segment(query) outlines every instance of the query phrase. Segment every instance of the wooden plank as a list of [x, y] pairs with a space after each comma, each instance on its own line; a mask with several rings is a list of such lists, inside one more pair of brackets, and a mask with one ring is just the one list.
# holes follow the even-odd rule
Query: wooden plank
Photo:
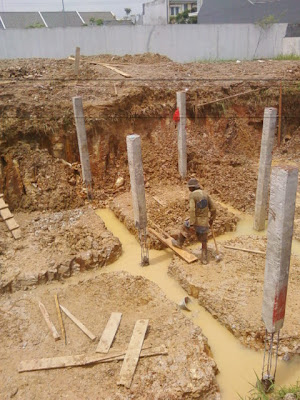
[[10, 219], [5, 220], [5, 222], [9, 230], [11, 231], [15, 229], [19, 228], [19, 226], [15, 220], [14, 218], [10, 218]]
[[21, 238], [22, 236], [20, 228], [19, 228], [12, 230], [11, 233], [15, 240], [17, 240]]
[[75, 324], [76, 325], [93, 341], [96, 340], [96, 336], [87, 329], [75, 316], [64, 307], [61, 304], [60, 307], [62, 310]]
[[55, 299], [55, 301], [58, 317], [61, 329], [61, 332], [65, 342], [65, 346], [67, 344], [66, 335], [66, 334], [62, 318], [61, 311], [59, 305], [58, 295], [56, 293], [54, 297]]
[[[131, 75], [120, 70], [108, 64], [94, 61], [91, 61], [81, 60], [81, 62], [90, 63], [88, 64], [95, 65], [100, 65], [107, 68], [112, 70], [117, 73], [127, 78], [131, 78], [132, 77]], [[68, 59], [73, 61], [76, 59], [73, 57], [68, 57]]]
[[111, 315], [107, 324], [103, 332], [100, 340], [96, 350], [97, 353], [108, 353], [117, 331], [122, 317], [122, 313], [111, 313]]
[[0, 198], [0, 210], [7, 208], [8, 208], [8, 206], [5, 202], [3, 198]]
[[[88, 355], [84, 354], [71, 356], [66, 356], [50, 358], [37, 359], [21, 361], [19, 365], [18, 372], [27, 372], [41, 370], [45, 370], [62, 368], [71, 367], [84, 366], [99, 363], [111, 362], [116, 361], [120, 361], [124, 359], [126, 352], [124, 351], [115, 351], [105, 355], [95, 355], [97, 354]], [[142, 349], [140, 357], [148, 357], [168, 354], [166, 347], [164, 345], [152, 348]]]
[[0, 214], [3, 220], [6, 220], [10, 218], [13, 218], [13, 216], [8, 208], [4, 208], [6, 209], [1, 209], [0, 212]]
[[262, 255], [266, 255], [266, 253], [261, 251], [248, 249], [236, 247], [229, 246], [227, 245], [223, 245], [224, 248], [235, 250], [246, 252]]
[[178, 248], [172, 245], [172, 237], [164, 238], [162, 235], [151, 228], [148, 228], [148, 231], [164, 244], [170, 248], [180, 257], [185, 261], [188, 263], [192, 263], [199, 260], [198, 259], [194, 254], [193, 254], [187, 250]]
[[117, 385], [123, 385], [128, 388], [130, 388], [131, 384], [138, 362], [143, 344], [145, 335], [148, 327], [149, 320], [137, 320], [133, 332], [122, 366], [120, 373], [120, 378]]
[[3, 198], [4, 195], [2, 194], [0, 194], [0, 198]]
[[279, 102], [279, 109], [278, 126], [278, 144], [277, 142], [279, 148], [281, 141], [281, 133], [282, 115], [282, 81], [280, 84]]
[[56, 341], [60, 339], [60, 336], [57, 331], [54, 325], [50, 319], [49, 315], [44, 305], [40, 302], [39, 303], [39, 307], [45, 320], [50, 331], [55, 340]]

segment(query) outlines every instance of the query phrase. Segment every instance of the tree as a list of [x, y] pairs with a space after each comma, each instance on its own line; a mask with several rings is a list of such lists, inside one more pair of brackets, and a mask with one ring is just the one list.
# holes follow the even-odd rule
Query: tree
[[131, 12], [131, 9], [129, 8], [125, 8], [124, 11], [126, 12], [126, 16], [129, 16]]
[[181, 13], [178, 13], [175, 18], [175, 20], [171, 21], [171, 23], [184, 24], [196, 24], [197, 22], [197, 17], [189, 17], [189, 15], [190, 11], [187, 10]]

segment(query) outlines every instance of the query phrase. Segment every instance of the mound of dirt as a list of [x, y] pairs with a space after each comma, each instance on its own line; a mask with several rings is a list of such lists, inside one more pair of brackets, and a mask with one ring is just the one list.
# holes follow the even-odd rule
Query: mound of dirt
[[0, 292], [10, 292], [20, 289], [24, 289], [55, 280], [61, 280], [83, 271], [101, 267], [111, 263], [120, 256], [122, 250], [120, 241], [107, 231], [104, 224], [91, 207], [53, 213], [35, 212], [29, 214], [21, 213], [16, 214], [15, 218], [19, 223], [22, 233], [22, 238], [16, 242], [6, 228], [4, 229], [5, 223], [0, 224], [4, 227], [0, 231], [0, 274]]
[[[189, 217], [188, 198], [189, 194], [186, 187], [174, 185], [170, 186], [161, 185], [147, 190], [146, 195], [147, 211], [148, 225], [156, 230], [155, 224], [171, 235], [178, 233], [182, 226], [184, 220]], [[132, 204], [132, 197], [130, 192], [126, 192], [115, 197], [110, 203], [110, 207], [117, 217], [123, 222], [130, 232], [137, 236], [137, 231], [134, 224]], [[217, 210], [217, 217], [214, 224], [214, 228], [216, 235], [218, 235], [235, 230], [238, 218], [216, 202]], [[163, 246], [155, 239], [150, 236], [150, 245], [159, 250]], [[197, 241], [196, 237], [192, 237], [190, 242]]]
[[[234, 247], [239, 247], [262, 251], [266, 250], [266, 238], [251, 236], [242, 236], [233, 240], [219, 243], [220, 251], [223, 255], [223, 259], [220, 263], [216, 263], [211, 256], [210, 263], [206, 266], [196, 263], [188, 265], [175, 256], [167, 272], [174, 277], [189, 294], [197, 298], [199, 303], [224, 325], [246, 346], [257, 350], [264, 348], [265, 327], [261, 318], [265, 262], [265, 256], [234, 250], [226, 249], [222, 244], [227, 244]], [[300, 282], [300, 258], [292, 255], [291, 262], [286, 312], [284, 325], [281, 331], [279, 349], [279, 355], [287, 353], [299, 354], [300, 325], [298, 317], [300, 310], [300, 302], [298, 294], [298, 289]]]
[[165, 63], [167, 62], [173, 64], [172, 60], [165, 56], [161, 55], [157, 53], [144, 53], [142, 54], [133, 55], [115, 56], [117, 55], [103, 54], [98, 56], [86, 57], [87, 60], [91, 60], [96, 61], [108, 63], [113, 63], [144, 64], [154, 64]]
[[[171, 399], [175, 400], [188, 399], [219, 400], [220, 396], [215, 377], [217, 370], [216, 364], [211, 357], [207, 340], [198, 327], [185, 317], [175, 304], [168, 300], [157, 286], [144, 278], [132, 276], [126, 273], [103, 274], [92, 280], [76, 282], [67, 286], [51, 285], [28, 292], [17, 292], [3, 299], [0, 310], [0, 320], [2, 335], [0, 350], [0, 357], [6, 367], [0, 370], [1, 395], [4, 399], [14, 397], [18, 399], [42, 399], [65, 398], [86, 400], [99, 398], [112, 400], [145, 399]], [[169, 354], [139, 359], [130, 389], [117, 385], [122, 364], [116, 361], [77, 368], [64, 368], [57, 370], [32, 372], [17, 374], [20, 361], [25, 360], [81, 354], [95, 355], [97, 342], [93, 342], [86, 336], [63, 314], [68, 345], [61, 340], [55, 342], [46, 325], [38, 306], [38, 300], [44, 304], [48, 311], [51, 319], [58, 328], [57, 314], [54, 299], [55, 294], [59, 295], [60, 303], [76, 316], [83, 324], [99, 338], [105, 327], [111, 312], [122, 312], [122, 319], [111, 350], [126, 351], [136, 321], [140, 319], [149, 319], [149, 325], [144, 343], [145, 347], [166, 346]]]

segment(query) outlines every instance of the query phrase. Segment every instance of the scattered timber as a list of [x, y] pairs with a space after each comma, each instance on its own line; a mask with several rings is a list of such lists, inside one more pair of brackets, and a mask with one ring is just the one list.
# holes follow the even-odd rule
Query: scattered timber
[[49, 315], [43, 303], [39, 302], [39, 307], [45, 320], [47, 325], [55, 340], [56, 341], [60, 339], [60, 336], [57, 331], [54, 325], [50, 319]]
[[[98, 355], [94, 354], [90, 355], [83, 354], [79, 355], [48, 358], [30, 360], [22, 361], [19, 366], [18, 373], [41, 370], [45, 370], [72, 367], [85, 366], [93, 364], [117, 361], [122, 361], [125, 356], [126, 351], [113, 351], [106, 355]], [[169, 354], [166, 348], [163, 344], [162, 346], [145, 349], [141, 350], [140, 357], [149, 357]]]
[[227, 245], [223, 245], [224, 248], [240, 251], [248, 252], [250, 253], [262, 255], [266, 255], [266, 253], [258, 250], [254, 250], [242, 248], [229, 246]]
[[148, 228], [149, 232], [153, 235], [164, 244], [170, 248], [181, 258], [188, 263], [192, 263], [199, 260], [198, 259], [194, 254], [193, 254], [187, 250], [182, 248], [182, 249], [176, 247], [172, 245], [172, 238], [168, 235], [166, 234], [164, 235], [168, 237], [165, 237], [161, 234], [157, 232], [153, 229], [152, 228]]
[[94, 341], [96, 340], [96, 336], [87, 329], [84, 324], [83, 324], [69, 311], [66, 308], [61, 305], [60, 306], [61, 310], [73, 321], [78, 328], [82, 330], [82, 332], [86, 334], [92, 341]]
[[122, 366], [120, 373], [120, 378], [117, 385], [122, 385], [126, 387], [126, 388], [130, 388], [131, 384], [139, 359], [144, 340], [145, 336], [148, 326], [149, 320], [137, 320], [133, 332]]
[[12, 235], [16, 240], [21, 238], [21, 232], [20, 228], [18, 224], [15, 220], [8, 207], [8, 204], [6, 204], [3, 198], [3, 194], [0, 194], [0, 215], [3, 220], [6, 224], [7, 228], [8, 228]]
[[122, 317], [122, 313], [111, 313], [111, 315], [103, 332], [96, 350], [97, 353], [108, 353], [109, 350], [111, 346], [117, 331]]
[[[126, 78], [130, 78], [132, 77], [131, 75], [124, 72], [108, 64], [99, 62], [91, 61], [81, 60], [81, 62], [87, 63], [93, 65], [100, 65], [117, 73]], [[73, 57], [69, 57], [69, 60], [75, 61], [75, 58]]]
[[62, 316], [59, 304], [58, 296], [57, 294], [53, 297], [55, 297], [55, 301], [58, 317], [60, 323], [61, 331], [63, 337], [66, 345], [67, 344], [66, 335], [66, 334], [62, 318]]

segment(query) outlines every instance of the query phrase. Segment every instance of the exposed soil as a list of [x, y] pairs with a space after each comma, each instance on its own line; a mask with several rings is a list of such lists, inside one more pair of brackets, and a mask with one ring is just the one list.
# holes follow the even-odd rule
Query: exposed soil
[[[91, 280], [73, 282], [68, 285], [51, 285], [28, 292], [18, 292], [1, 298], [0, 321], [2, 329], [2, 337], [0, 351], [1, 366], [0, 370], [1, 398], [6, 399], [68, 399], [149, 399], [165, 400], [170, 399], [192, 399], [215, 400], [220, 399], [215, 377], [218, 368], [211, 357], [207, 340], [199, 328], [183, 315], [176, 305], [167, 299], [154, 283], [140, 277], [133, 277], [125, 273], [104, 274]], [[102, 363], [87, 367], [63, 368], [58, 370], [18, 373], [19, 361], [78, 354], [95, 354], [97, 342], [93, 342], [78, 329], [68, 318], [64, 318], [68, 345], [61, 340], [55, 342], [47, 327], [38, 306], [38, 301], [42, 302], [47, 309], [52, 320], [58, 329], [59, 325], [53, 296], [58, 293], [61, 304], [69, 310], [97, 336], [100, 337], [112, 312], [122, 312], [122, 320], [111, 350], [126, 350], [136, 321], [140, 319], [149, 319], [149, 326], [144, 345], [154, 347], [164, 345], [168, 348], [168, 355], [140, 359], [130, 390], [117, 385], [121, 367], [121, 362]]]
[[[157, 186], [153, 189], [147, 189], [146, 199], [147, 205], [147, 212], [148, 224], [157, 230], [156, 225], [172, 236], [179, 233], [185, 219], [189, 217], [188, 198], [189, 193], [186, 188], [178, 185], [170, 186], [161, 185]], [[110, 203], [110, 207], [118, 218], [123, 222], [130, 232], [137, 236], [137, 231], [134, 223], [131, 192], [126, 192], [115, 197], [113, 201]], [[214, 224], [215, 235], [218, 235], [235, 230], [238, 219], [236, 216], [220, 205], [216, 203], [217, 211], [217, 217]], [[155, 248], [163, 248], [157, 239], [150, 237], [150, 245]], [[190, 237], [190, 242], [197, 241], [196, 237]], [[153, 195], [150, 194], [152, 191]]]
[[[262, 251], [266, 251], [266, 239], [255, 236], [241, 236], [241, 237], [219, 244], [220, 251], [223, 257], [221, 262], [217, 263], [214, 258], [214, 251], [210, 250], [210, 265], [204, 265], [200, 263], [187, 264], [175, 256], [169, 267], [169, 274], [179, 281], [182, 287], [215, 317], [224, 325], [246, 346], [257, 350], [264, 348], [265, 328], [261, 318], [265, 262], [265, 256], [224, 248], [222, 244], [243, 248]], [[299, 284], [300, 258], [292, 255], [291, 261], [286, 313], [284, 325], [280, 335], [279, 354], [300, 354], [299, 342], [300, 326], [298, 316], [300, 311]]]
[[[171, 235], [180, 228], [183, 219], [188, 216], [186, 182], [180, 179], [177, 166], [177, 130], [171, 117], [176, 108], [176, 91], [185, 90], [187, 94], [187, 126], [188, 178], [195, 175], [217, 204], [216, 234], [234, 231], [239, 218], [223, 205], [230, 205], [240, 211], [252, 213], [254, 206], [264, 108], [279, 105], [279, 83], [283, 81], [282, 124], [282, 141], [280, 147], [274, 147], [274, 163], [293, 163], [300, 166], [299, 95], [300, 62], [267, 60], [250, 62], [202, 63], [178, 64], [158, 55], [146, 54], [137, 56], [117, 56], [82, 57], [79, 80], [74, 74], [74, 63], [69, 60], [0, 60], [0, 190], [21, 227], [23, 238], [14, 242], [2, 221], [0, 232], [0, 269], [1, 291], [0, 320], [2, 330], [0, 352], [0, 383], [4, 398], [31, 399], [67, 398], [80, 399], [98, 398], [101, 380], [101, 397], [108, 399], [219, 399], [215, 377], [218, 369], [211, 357], [206, 338], [154, 285], [142, 278], [117, 273], [100, 276], [94, 280], [83, 281], [85, 275], [70, 276], [85, 270], [98, 268], [115, 260], [121, 253], [121, 244], [106, 228], [87, 203], [87, 194], [82, 182], [72, 104], [72, 96], [82, 96], [93, 180], [93, 207], [110, 206], [130, 230], [136, 234], [133, 222], [125, 135], [137, 132], [141, 136], [149, 225], [154, 222]], [[188, 266], [175, 256], [168, 271], [193, 296], [248, 347], [261, 349], [264, 330], [260, 319], [264, 268], [264, 257], [228, 250], [221, 247], [225, 259], [219, 265], [213, 260], [214, 250], [210, 249], [211, 263], [207, 266], [197, 263]], [[20, 360], [69, 354], [94, 353], [95, 346], [67, 320], [68, 346], [52, 340], [36, 303], [42, 299], [57, 325], [53, 296], [59, 292], [61, 302], [99, 336], [111, 311], [123, 311], [123, 319], [113, 347], [125, 349], [128, 344], [135, 321], [139, 318], [150, 318], [150, 326], [146, 342], [154, 345], [167, 344], [169, 355], [140, 360], [130, 392], [116, 385], [120, 363], [100, 364], [92, 367], [38, 372], [19, 375], [17, 369]], [[280, 346], [280, 354], [300, 352], [298, 345], [300, 330], [298, 319], [299, 311], [298, 280], [299, 258], [292, 257], [287, 313]], [[260, 236], [231, 240], [233, 245], [264, 250], [266, 243]], [[300, 240], [300, 191], [298, 194], [295, 221], [295, 237]], [[108, 63], [132, 75], [129, 80], [98, 64]], [[151, 238], [151, 245], [160, 249], [158, 242]]]
[[16, 242], [11, 236], [10, 232], [6, 229], [4, 222], [1, 222], [0, 239], [0, 292], [10, 292], [21, 289], [25, 289], [54, 280], [62, 280], [80, 272], [91, 269], [98, 268], [111, 263], [119, 257], [122, 251], [120, 241], [107, 231], [104, 224], [91, 207], [86, 207], [67, 211], [62, 211], [54, 213], [37, 212], [29, 213], [16, 213], [15, 218], [19, 223], [22, 233], [22, 238]]

